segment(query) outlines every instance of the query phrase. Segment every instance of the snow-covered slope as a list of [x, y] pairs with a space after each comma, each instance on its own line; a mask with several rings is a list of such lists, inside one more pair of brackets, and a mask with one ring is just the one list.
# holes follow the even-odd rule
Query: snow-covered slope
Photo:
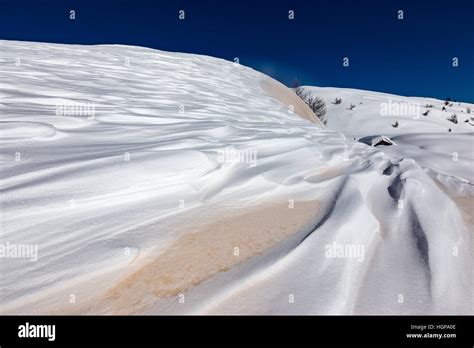
[[[304, 87], [312, 94], [324, 100], [327, 107], [327, 125], [330, 129], [345, 134], [348, 138], [357, 139], [382, 135], [390, 137], [398, 146], [392, 147], [384, 147], [383, 151], [406, 158], [414, 159], [426, 168], [430, 168], [436, 171], [468, 180], [470, 183], [474, 183], [474, 104], [461, 102], [447, 101], [430, 98], [406, 97], [383, 93], [353, 89], [318, 87]], [[340, 104], [335, 103], [336, 99], [340, 99]], [[456, 122], [451, 118], [456, 114]]]
[[[431, 98], [411, 97], [406, 97], [384, 93], [354, 89], [323, 87], [303, 87], [307, 91], [318, 96], [326, 102], [328, 114], [327, 126], [331, 129], [356, 136], [362, 134], [366, 135], [375, 134], [397, 135], [411, 133], [449, 133], [449, 129], [454, 133], [474, 133], [474, 104], [450, 101], [440, 100]], [[447, 120], [456, 114], [457, 123]], [[392, 126], [398, 121], [398, 127]], [[340, 99], [340, 103], [336, 103], [336, 99]]]
[[[82, 46], [0, 41], [1, 183], [1, 244], [38, 246], [38, 258], [1, 257], [0, 262], [0, 309], [2, 313], [296, 313], [325, 314], [358, 313], [472, 313], [472, 193], [470, 179], [423, 167], [417, 160], [389, 154], [323, 127], [291, 91], [270, 78], [251, 69], [211, 57], [157, 51], [145, 48], [109, 45]], [[473, 158], [467, 149], [462, 156]]]

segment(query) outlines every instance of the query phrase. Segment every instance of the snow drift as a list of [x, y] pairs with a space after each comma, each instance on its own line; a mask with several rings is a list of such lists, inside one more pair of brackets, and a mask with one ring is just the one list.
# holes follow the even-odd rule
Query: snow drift
[[[307, 107], [286, 87], [254, 70], [222, 60], [204, 56], [163, 52], [146, 48], [111, 45], [87, 46], [0, 41], [1, 87], [1, 245], [38, 245], [38, 261], [23, 257], [0, 258], [0, 313], [113, 313], [377, 314], [452, 313], [472, 313], [472, 150], [471, 134], [465, 134], [458, 144], [446, 138], [445, 144], [463, 148], [458, 162], [447, 162], [441, 167], [427, 158], [387, 152], [384, 146], [372, 147], [322, 126]], [[412, 134], [391, 134], [366, 130], [363, 135], [388, 135], [399, 148], [405, 143], [421, 148], [426, 140], [434, 154], [437, 146], [425, 136], [411, 139]]]

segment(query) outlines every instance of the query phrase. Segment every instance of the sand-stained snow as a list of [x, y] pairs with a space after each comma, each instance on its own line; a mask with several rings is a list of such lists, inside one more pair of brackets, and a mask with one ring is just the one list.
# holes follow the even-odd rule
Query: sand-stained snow
[[[339, 133], [322, 126], [303, 103], [281, 84], [247, 67], [211, 57], [165, 52], [137, 47], [110, 45], [88, 46], [0, 41], [1, 245], [38, 245], [38, 258], [0, 257], [0, 312], [5, 313], [279, 313], [298, 314], [384, 313], [472, 313], [472, 222], [468, 211], [472, 200], [472, 134], [467, 123], [442, 136], [447, 149], [458, 152], [458, 161], [448, 161], [445, 147], [418, 132], [402, 131], [377, 133], [358, 122], [357, 135]], [[389, 135], [403, 152], [367, 146], [352, 138], [367, 135]], [[361, 93], [379, 103], [365, 106], [373, 115], [385, 95], [362, 91], [342, 95], [343, 103]], [[437, 119], [424, 133], [442, 133], [445, 121]], [[411, 155], [408, 145], [431, 153], [433, 157]], [[328, 106], [328, 120], [335, 112]]]

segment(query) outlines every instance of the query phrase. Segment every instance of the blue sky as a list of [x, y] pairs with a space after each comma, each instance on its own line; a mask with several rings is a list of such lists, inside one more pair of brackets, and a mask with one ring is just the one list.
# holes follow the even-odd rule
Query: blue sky
[[[88, 1], [50, 0], [23, 1], [0, 0], [0, 39], [89, 44], [114, 43], [145, 46], [164, 50], [205, 54], [231, 60], [237, 56], [241, 63], [262, 71], [289, 85], [296, 79], [307, 85], [349, 87], [388, 92], [404, 95], [429, 96], [474, 102], [474, 0], [316, 0], [297, 1], [270, 0], [177, 0], [173, 1], [117, 0]], [[177, 19], [180, 8], [186, 11], [186, 20]], [[69, 20], [69, 9], [76, 10], [76, 20]], [[288, 10], [295, 10], [295, 20], [288, 20]], [[397, 20], [397, 10], [404, 10], [404, 20]], [[459, 67], [452, 67], [453, 56], [459, 58]], [[349, 57], [349, 67], [343, 67], [343, 57]]]

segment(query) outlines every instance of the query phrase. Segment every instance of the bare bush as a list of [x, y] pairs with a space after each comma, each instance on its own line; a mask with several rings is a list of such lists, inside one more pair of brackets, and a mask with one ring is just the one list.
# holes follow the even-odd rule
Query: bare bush
[[325, 103], [320, 97], [314, 96], [310, 93], [305, 91], [301, 86], [298, 85], [294, 87], [295, 94], [305, 102], [308, 106], [323, 123], [323, 124], [327, 124], [326, 111], [326, 107]]
[[321, 98], [314, 96], [310, 96], [306, 101], [306, 102], [312, 111], [325, 123], [326, 121], [325, 114], [326, 116], [326, 106], [324, 102]]
[[447, 117], [447, 120], [455, 124], [457, 124], [458, 123], [457, 116], [456, 114], [452, 114], [448, 119]]

